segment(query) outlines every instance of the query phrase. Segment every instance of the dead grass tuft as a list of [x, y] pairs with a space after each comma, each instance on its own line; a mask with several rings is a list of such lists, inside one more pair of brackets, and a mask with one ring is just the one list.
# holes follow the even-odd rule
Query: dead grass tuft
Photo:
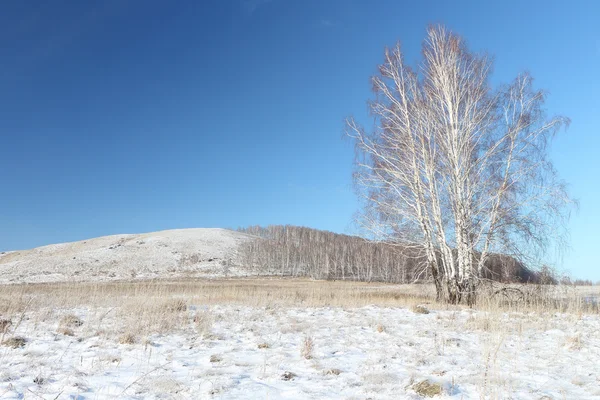
[[427, 308], [421, 305], [416, 305], [412, 307], [412, 311], [415, 313], [420, 314], [429, 314], [430, 312]]
[[0, 334], [2, 334], [6, 333], [11, 325], [12, 325], [12, 321], [8, 319], [0, 319]]
[[60, 327], [57, 329], [57, 333], [67, 336], [73, 336], [75, 335], [74, 331], [70, 328], [66, 327]]
[[314, 345], [314, 341], [313, 340], [310, 336], [306, 336], [303, 341], [302, 347], [301, 350], [301, 356], [306, 359], [309, 360], [313, 358]]
[[79, 327], [83, 325], [83, 321], [78, 317], [77, 316], [72, 314], [68, 314], [68, 315], [63, 316], [60, 321], [60, 326], [67, 327]]
[[136, 342], [136, 336], [129, 332], [124, 334], [119, 337], [119, 343], [122, 344], [135, 344]]
[[14, 349], [24, 347], [26, 343], [26, 339], [22, 337], [18, 336], [17, 336], [9, 338], [3, 341], [2, 344], [4, 346], [10, 347]]
[[567, 338], [567, 344], [569, 349], [572, 350], [581, 350], [582, 346], [581, 338], [581, 334], [579, 332], [574, 335]]
[[165, 310], [169, 312], [182, 312], [187, 311], [187, 305], [185, 301], [180, 299], [176, 300], [175, 300], [165, 303], [164, 306]]
[[420, 382], [413, 385], [412, 388], [416, 393], [423, 397], [433, 397], [437, 395], [442, 395], [442, 386], [438, 384], [432, 383], [426, 380]]

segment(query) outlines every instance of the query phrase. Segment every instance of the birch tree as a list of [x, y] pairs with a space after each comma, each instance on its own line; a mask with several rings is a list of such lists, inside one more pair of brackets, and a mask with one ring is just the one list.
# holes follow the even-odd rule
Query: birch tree
[[486, 274], [486, 263], [493, 253], [507, 254], [530, 263], [564, 238], [564, 228], [572, 202], [548, 158], [548, 147], [553, 136], [569, 122], [565, 117], [547, 117], [544, 108], [545, 92], [534, 89], [532, 77], [526, 73], [520, 74], [512, 83], [494, 88], [490, 83], [492, 60], [488, 55], [470, 52], [462, 38], [440, 26], [429, 28], [422, 46], [422, 60], [414, 69], [406, 64], [400, 44], [385, 51], [385, 58], [372, 82], [375, 97], [370, 104], [370, 110], [375, 119], [375, 127], [368, 132], [351, 117], [347, 122], [347, 133], [354, 140], [357, 153], [354, 177], [356, 185], [364, 201], [363, 221], [375, 238], [391, 243], [412, 244], [420, 248], [429, 274], [435, 283], [438, 299], [454, 303], [474, 303], [481, 278]]

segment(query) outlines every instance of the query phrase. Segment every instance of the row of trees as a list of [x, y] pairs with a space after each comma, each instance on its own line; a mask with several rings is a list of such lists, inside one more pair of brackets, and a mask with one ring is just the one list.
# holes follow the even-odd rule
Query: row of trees
[[[239, 251], [243, 263], [260, 274], [300, 277], [306, 276], [318, 279], [377, 281], [400, 283], [408, 283], [431, 280], [431, 272], [428, 266], [425, 249], [421, 246], [370, 241], [359, 237], [340, 234], [303, 227], [275, 225], [266, 227], [255, 226], [238, 229], [243, 232], [257, 237], [257, 240], [249, 241], [242, 245]], [[488, 259], [486, 278], [506, 282], [518, 282], [539, 281], [539, 276], [526, 269], [514, 259], [504, 256], [494, 255]]]
[[357, 237], [344, 235], [303, 227], [275, 225], [266, 227], [254, 226], [238, 230], [261, 238], [261, 240], [250, 241], [243, 245], [240, 251], [244, 264], [253, 268], [259, 273], [295, 277], [306, 276], [318, 279], [331, 279], [408, 283], [420, 278], [426, 279], [422, 261], [417, 254], [410, 254], [395, 246], [379, 244]]

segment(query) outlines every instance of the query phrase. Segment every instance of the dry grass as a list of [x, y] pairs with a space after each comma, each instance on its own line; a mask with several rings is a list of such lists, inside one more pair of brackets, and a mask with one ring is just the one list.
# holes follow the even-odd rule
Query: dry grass
[[137, 340], [136, 336], [129, 332], [122, 334], [119, 338], [119, 343], [122, 344], [135, 344]]
[[73, 327], [79, 327], [83, 325], [83, 321], [78, 317], [77, 316], [72, 314], [68, 314], [68, 315], [63, 316], [60, 321], [60, 326], [72, 328]]
[[[260, 307], [269, 310], [285, 307], [318, 307], [329, 306], [349, 308], [372, 305], [410, 308], [416, 313], [427, 314], [429, 309], [460, 310], [467, 307], [435, 303], [433, 285], [396, 285], [392, 284], [294, 279], [248, 279], [131, 281], [95, 283], [62, 283], [7, 285], [0, 286], [0, 342], [10, 333], [15, 335], [23, 318], [35, 314], [36, 319], [61, 318], [58, 327], [73, 330], [82, 326], [85, 322], [71, 312], [75, 309], [97, 310], [86, 326], [90, 333], [99, 332], [120, 340], [116, 332], [126, 332], [133, 338], [166, 333], [193, 326], [201, 337], [209, 337], [215, 319], [209, 308], [215, 305], [230, 304]], [[516, 286], [516, 290], [489, 292], [481, 297], [476, 309], [487, 312], [468, 321], [468, 327], [473, 330], [490, 332], [505, 329], [497, 314], [508, 312], [535, 312], [541, 314], [559, 311], [581, 318], [584, 313], [599, 313], [597, 303], [587, 302], [571, 287]], [[108, 327], [103, 325], [103, 318], [108, 314], [121, 325]], [[290, 328], [302, 333], [305, 328], [291, 324]], [[380, 323], [374, 327], [380, 334], [386, 330]], [[517, 303], [508, 294], [524, 297]], [[584, 294], [588, 296], [600, 292], [597, 287], [595, 292]], [[69, 314], [61, 316], [66, 310]]]
[[301, 356], [305, 359], [309, 360], [313, 358], [314, 345], [314, 341], [313, 340], [310, 336], [306, 336], [303, 341], [302, 343], [301, 352]]
[[70, 328], [66, 327], [60, 327], [57, 329], [57, 333], [67, 336], [75, 336], [75, 335], [74, 331]]
[[580, 334], [579, 332], [574, 335], [567, 338], [566, 343], [569, 349], [574, 350], [581, 350], [582, 346], [581, 333]]
[[[481, 367], [476, 383], [479, 392], [491, 398], [506, 388], [501, 378], [497, 355], [507, 350], [502, 348], [503, 338], [512, 334], [526, 339], [531, 332], [552, 330], [557, 311], [563, 312], [559, 318], [576, 326], [586, 313], [598, 313], [598, 307], [586, 302], [570, 288], [544, 287], [519, 287], [526, 295], [520, 303], [502, 293], [481, 297], [475, 312], [462, 305], [457, 306], [435, 303], [432, 286], [426, 285], [396, 285], [375, 283], [315, 281], [303, 279], [222, 279], [207, 281], [151, 281], [96, 283], [16, 285], [0, 286], [0, 325], [8, 339], [4, 340], [0, 329], [0, 341], [5, 346], [16, 348], [25, 346], [25, 340], [17, 334], [33, 339], [28, 327], [40, 321], [50, 322], [52, 331], [58, 322], [57, 334], [76, 335], [79, 341], [96, 334], [114, 343], [135, 344], [152, 349], [153, 335], [177, 331], [192, 332], [193, 338], [189, 346], [197, 346], [204, 340], [221, 337], [223, 310], [218, 306], [227, 304], [257, 307], [256, 316], [248, 320], [250, 331], [266, 314], [275, 315], [284, 307], [319, 307], [328, 306], [348, 308], [376, 305], [383, 307], [401, 307], [419, 314], [411, 317], [439, 325], [441, 332], [458, 332], [475, 333], [482, 340]], [[282, 327], [294, 334], [295, 356], [333, 380], [342, 371], [319, 365], [322, 350], [324, 355], [328, 350], [320, 340], [319, 332], [300, 318], [290, 317]], [[464, 338], [435, 333], [430, 354], [424, 352], [417, 366], [426, 365], [432, 356], [449, 354], [454, 348], [464, 346]], [[365, 323], [379, 340], [397, 332], [398, 324], [374, 313]], [[590, 342], [589, 337], [573, 328], [564, 339], [564, 347], [572, 352], [586, 352]], [[442, 388], [429, 380], [407, 385], [422, 397], [441, 395]], [[265, 360], [280, 348], [275, 340], [262, 332], [252, 346], [267, 349], [272, 345], [275, 350], [261, 350]], [[394, 375], [373, 373], [365, 376], [371, 385], [398, 380]], [[229, 365], [231, 359], [223, 353], [210, 356], [209, 360], [216, 367]], [[284, 380], [294, 379], [295, 375], [290, 372], [280, 376]], [[453, 371], [441, 370], [433, 373], [442, 376]], [[413, 347], [415, 339], [407, 338], [406, 345]], [[315, 352], [315, 338], [319, 345]], [[345, 313], [354, 310], [338, 310]], [[20, 328], [21, 321], [27, 322]]]
[[[236, 304], [262, 307], [285, 306], [319, 307], [324, 306], [358, 307], [369, 305], [409, 307], [434, 303], [434, 290], [432, 285], [403, 285], [342, 281], [320, 281], [305, 279], [277, 278], [254, 278], [250, 279], [127, 281], [88, 283], [60, 283], [3, 285], [0, 294], [0, 315], [14, 315], [29, 309], [52, 307], [60, 309], [72, 309], [80, 306], [113, 307], [140, 305], [155, 312], [167, 314], [186, 312], [189, 304]], [[596, 288], [593, 294], [587, 293], [580, 295], [577, 288], [559, 286], [521, 285], [511, 287], [513, 291], [500, 291], [491, 289], [480, 296], [477, 308], [481, 310], [532, 311], [547, 311], [552, 310], [575, 313], [599, 313], [598, 303], [586, 302], [585, 296], [600, 294], [600, 288]], [[438, 307], [453, 308], [443, 304]]]
[[63, 309], [72, 309], [80, 306], [119, 307], [126, 303], [145, 303], [148, 307], [159, 301], [165, 312], [176, 312], [185, 311], [187, 304], [237, 304], [253, 306], [303, 306], [308, 307], [331, 306], [348, 306], [357, 307], [373, 304], [384, 306], [409, 306], [434, 298], [432, 288], [428, 285], [397, 285], [378, 283], [331, 281], [317, 281], [305, 279], [266, 279], [247, 279], [130, 281], [91, 283], [58, 283], [11, 285], [4, 285], [0, 294], [0, 315], [19, 313], [27, 308], [56, 307]]
[[0, 334], [2, 334], [6, 333], [11, 325], [12, 325], [12, 321], [8, 319], [0, 319]]
[[430, 312], [427, 308], [421, 305], [416, 305], [412, 307], [412, 311], [415, 313], [420, 314], [429, 314]]
[[412, 388], [416, 393], [423, 397], [433, 397], [442, 393], [442, 389], [441, 385], [437, 384], [425, 380], [420, 382], [413, 385]]
[[2, 345], [5, 346], [10, 347], [14, 349], [24, 347], [26, 343], [26, 339], [22, 337], [18, 336], [17, 336], [6, 339], [2, 343]]

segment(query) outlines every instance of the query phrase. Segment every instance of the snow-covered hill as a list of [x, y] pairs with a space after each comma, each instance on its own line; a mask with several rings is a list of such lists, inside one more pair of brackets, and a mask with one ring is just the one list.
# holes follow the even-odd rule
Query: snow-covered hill
[[238, 265], [237, 247], [245, 241], [250, 240], [252, 236], [225, 229], [180, 229], [141, 234], [126, 234], [101, 237], [77, 242], [50, 245], [24, 251], [5, 252], [0, 254], [0, 283], [46, 282], [67, 281], [84, 281], [187, 277], [213, 277], [246, 275], [246, 271]]

